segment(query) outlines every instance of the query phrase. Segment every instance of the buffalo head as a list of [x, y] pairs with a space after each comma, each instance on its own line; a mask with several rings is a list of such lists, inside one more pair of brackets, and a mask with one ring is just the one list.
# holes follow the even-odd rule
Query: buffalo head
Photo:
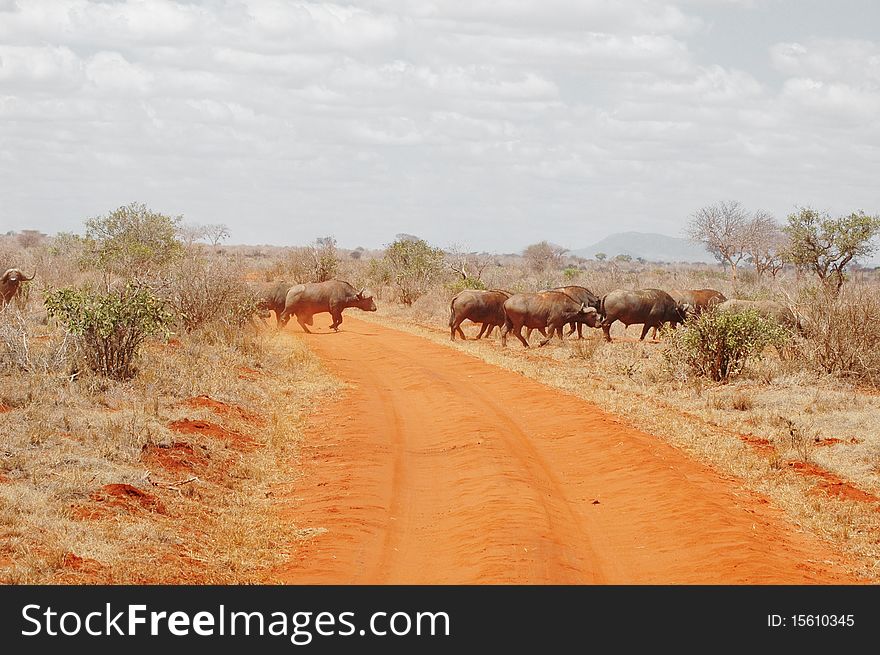
[[686, 322], [688, 318], [692, 317], [697, 315], [697, 309], [695, 306], [688, 303], [679, 303], [676, 307], [676, 312], [679, 318], [681, 323]]
[[372, 295], [363, 287], [356, 295], [356, 307], [364, 311], [377, 311], [377, 307]]
[[599, 327], [601, 321], [601, 317], [595, 307], [586, 305], [582, 303], [579, 313], [579, 319], [589, 326], [594, 328]]
[[0, 278], [0, 303], [5, 304], [11, 301], [16, 294], [18, 290], [20, 283], [33, 280], [35, 276], [35, 271], [32, 276], [28, 277], [18, 268], [8, 268]]

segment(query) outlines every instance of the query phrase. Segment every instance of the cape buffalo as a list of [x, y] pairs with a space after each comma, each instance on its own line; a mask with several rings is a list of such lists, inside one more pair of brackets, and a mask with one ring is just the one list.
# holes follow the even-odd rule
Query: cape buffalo
[[17, 268], [8, 268], [0, 278], [0, 307], [4, 306], [8, 303], [12, 301], [19, 289], [20, 283], [33, 280], [36, 273], [29, 277], [25, 276], [23, 272]]
[[305, 332], [310, 333], [308, 326], [313, 324], [313, 314], [329, 312], [334, 320], [330, 327], [336, 332], [343, 320], [342, 312], [345, 308], [356, 307], [364, 311], [376, 311], [377, 307], [372, 296], [366, 293], [365, 288], [359, 291], [347, 282], [339, 280], [329, 280], [324, 282], [295, 285], [288, 290], [284, 308], [281, 315], [281, 321], [284, 325], [291, 315], [295, 315], [298, 322]]
[[272, 283], [267, 283], [260, 292], [257, 306], [259, 310], [267, 311], [274, 311], [276, 319], [276, 323], [280, 328], [285, 326], [289, 317], [285, 318], [282, 323], [281, 316], [285, 307], [287, 292], [293, 285], [288, 282], [282, 281]]
[[799, 329], [803, 326], [797, 315], [787, 306], [774, 301], [753, 301], [749, 300], [729, 299], [715, 306], [717, 311], [728, 312], [739, 312], [749, 310], [754, 310], [761, 316], [775, 320], [782, 326], [794, 329]]
[[549, 342], [555, 333], [562, 340], [562, 327], [573, 321], [584, 322], [594, 328], [598, 323], [599, 319], [597, 310], [573, 299], [566, 294], [558, 291], [545, 291], [536, 293], [523, 293], [513, 295], [504, 302], [505, 323], [501, 330], [502, 345], [506, 346], [506, 336], [512, 331], [525, 347], [529, 347], [528, 341], [520, 334], [523, 327], [542, 330], [549, 329], [547, 336], [539, 345], [544, 346]]
[[476, 290], [468, 289], [460, 292], [453, 297], [450, 303], [450, 314], [449, 323], [451, 339], [455, 340], [456, 331], [466, 341], [466, 337], [460, 326], [465, 319], [482, 325], [476, 339], [480, 339], [484, 333], [488, 336], [495, 326], [503, 326], [505, 319], [503, 304], [510, 297], [511, 293], [500, 290]]
[[[679, 304], [684, 303], [690, 307], [694, 315], [698, 316], [705, 310], [727, 300], [725, 296], [717, 290], [705, 288], [707, 289], [685, 290], [674, 289], [668, 291], [669, 295]], [[653, 327], [652, 338], [656, 338], [658, 327]]]
[[[571, 297], [576, 301], [584, 304], [588, 307], [594, 307], [598, 312], [600, 305], [601, 299], [586, 287], [574, 285], [553, 288], [552, 291], [559, 291], [565, 293]], [[583, 338], [582, 334], [583, 322], [574, 321], [569, 324], [570, 328], [566, 336], [570, 336], [576, 329], [579, 339]]]
[[634, 291], [619, 289], [608, 293], [602, 299], [600, 309], [603, 319], [601, 324], [606, 341], [611, 341], [610, 330], [613, 323], [618, 320], [628, 327], [632, 324], [644, 324], [640, 340], [644, 339], [651, 327], [661, 327], [665, 322], [669, 322], [675, 327], [684, 321], [690, 308], [686, 303], [677, 303], [668, 292], [658, 289], [643, 289]]

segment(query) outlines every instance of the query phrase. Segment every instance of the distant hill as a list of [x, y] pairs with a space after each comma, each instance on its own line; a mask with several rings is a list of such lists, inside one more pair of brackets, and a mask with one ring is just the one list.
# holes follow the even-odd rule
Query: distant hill
[[626, 232], [613, 234], [588, 247], [570, 251], [570, 254], [593, 259], [596, 253], [604, 252], [610, 259], [620, 254], [630, 255], [634, 259], [641, 257], [648, 261], [676, 263], [680, 262], [695, 263], [700, 262], [717, 263], [715, 259], [701, 246], [685, 238], [681, 238], [655, 233]]

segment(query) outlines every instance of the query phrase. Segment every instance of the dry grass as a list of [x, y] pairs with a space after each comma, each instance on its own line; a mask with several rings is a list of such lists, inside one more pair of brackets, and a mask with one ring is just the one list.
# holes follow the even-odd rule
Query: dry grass
[[[292, 463], [298, 447], [302, 418], [309, 413], [314, 398], [335, 385], [305, 349], [258, 334], [225, 335], [209, 331], [166, 343], [152, 342], [142, 358], [139, 376], [125, 384], [87, 375], [71, 380], [56, 373], [3, 372], [0, 388], [0, 533], [0, 581], [8, 583], [249, 583], [266, 581], [267, 570], [281, 561], [294, 543], [312, 533], [311, 528], [278, 521], [275, 496], [296, 478]], [[255, 448], [244, 448], [207, 434], [175, 432], [168, 424], [183, 418], [207, 421], [257, 442]], [[137, 488], [160, 504], [109, 503], [101, 487], [124, 484]], [[186, 452], [188, 468], [166, 468], [150, 457], [153, 453]], [[235, 410], [218, 414], [212, 409], [186, 405], [187, 400], [205, 394]], [[31, 339], [37, 350], [49, 340]]]
[[[880, 398], [835, 377], [804, 371], [799, 361], [783, 360], [770, 350], [741, 376], [725, 385], [687, 378], [676, 379], [663, 367], [662, 344], [626, 341], [604, 342], [599, 331], [588, 332], [585, 341], [568, 340], [565, 344], [525, 350], [517, 344], [502, 349], [497, 338], [451, 343], [442, 314], [425, 321], [416, 311], [382, 305], [379, 312], [363, 317], [415, 334], [577, 395], [630, 422], [633, 426], [664, 439], [727, 476], [737, 479], [746, 491], [763, 494], [785, 511], [791, 521], [827, 540], [854, 560], [853, 571], [870, 580], [880, 579], [880, 515], [878, 503], [844, 499], [819, 492], [817, 478], [798, 472], [795, 462], [807, 462], [875, 497], [880, 497]], [[627, 332], [617, 325], [613, 335], [637, 340], [637, 325]]]

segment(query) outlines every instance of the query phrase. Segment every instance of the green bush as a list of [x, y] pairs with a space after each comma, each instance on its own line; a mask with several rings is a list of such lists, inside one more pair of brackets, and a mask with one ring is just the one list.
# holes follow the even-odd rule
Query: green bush
[[375, 282], [387, 283], [394, 287], [399, 302], [409, 306], [439, 281], [444, 272], [444, 250], [430, 246], [426, 241], [403, 236], [386, 248], [384, 256], [381, 260], [371, 260], [369, 270], [370, 278]]
[[147, 289], [128, 284], [122, 289], [101, 293], [88, 289], [64, 288], [52, 290], [46, 294], [45, 303], [49, 316], [57, 319], [77, 341], [80, 350], [92, 370], [104, 376], [119, 380], [130, 379], [135, 373], [134, 364], [143, 341], [149, 336], [161, 333], [167, 335], [172, 316], [165, 308], [164, 302]]
[[479, 290], [485, 290], [487, 287], [480, 279], [468, 277], [466, 278], [459, 278], [447, 285], [448, 290], [454, 294], [456, 294], [464, 290], [470, 289]]
[[760, 359], [765, 348], [770, 344], [780, 348], [786, 343], [791, 333], [771, 319], [764, 317], [752, 310], [740, 312], [725, 312], [709, 311], [688, 320], [684, 328], [674, 332], [668, 342], [665, 356], [669, 364], [684, 364], [692, 374], [718, 381], [724, 381], [742, 371], [750, 359]]
[[125, 279], [150, 279], [159, 275], [167, 265], [179, 259], [184, 254], [178, 235], [181, 217], [170, 217], [153, 211], [142, 204], [132, 203], [114, 210], [107, 215], [85, 220], [86, 234], [82, 242], [83, 249], [81, 262], [84, 268], [93, 268], [103, 271], [109, 280], [110, 275], [117, 275]]

